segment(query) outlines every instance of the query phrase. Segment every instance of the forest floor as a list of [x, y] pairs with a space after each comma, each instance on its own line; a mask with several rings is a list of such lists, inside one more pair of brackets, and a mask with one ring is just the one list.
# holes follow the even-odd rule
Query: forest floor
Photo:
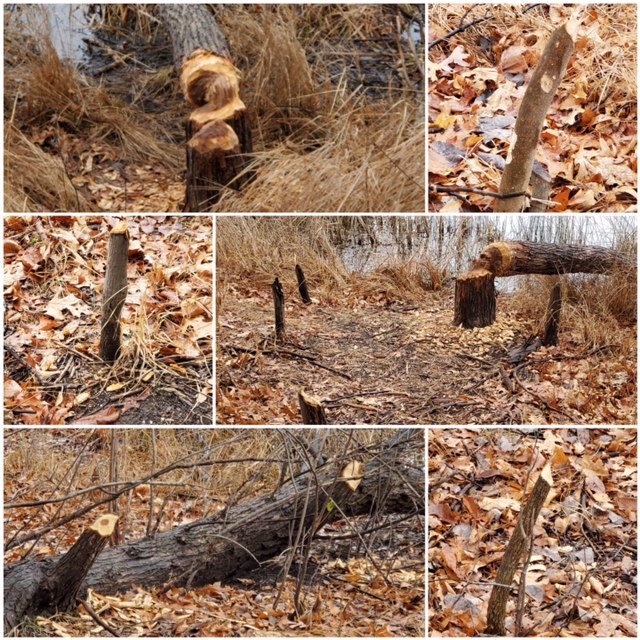
[[[390, 300], [383, 293], [376, 299], [338, 299], [305, 305], [295, 300], [286, 304], [287, 342], [274, 345], [273, 306], [270, 290], [257, 291], [240, 282], [226, 285], [217, 327], [218, 369], [217, 419], [219, 424], [300, 424], [297, 396], [299, 388], [323, 401], [330, 424], [584, 424], [609, 423], [632, 424], [636, 423], [636, 357], [606, 346], [589, 347], [575, 328], [562, 329], [558, 346], [541, 348], [516, 366], [507, 363], [508, 352], [536, 332], [540, 320], [519, 308], [511, 294], [499, 294], [497, 321], [491, 327], [469, 330], [453, 326], [453, 293], [450, 287], [438, 292], [425, 292], [420, 300]], [[620, 342], [635, 341], [635, 327], [621, 328]]]
[[[302, 6], [218, 5], [214, 15], [228, 38], [234, 62], [243, 76], [241, 95], [250, 113], [253, 139], [252, 174], [256, 178], [240, 192], [231, 187], [224, 189], [214, 211], [423, 211], [425, 202], [424, 91], [424, 9], [418, 6], [346, 5]], [[183, 209], [185, 162], [185, 121], [189, 110], [178, 88], [171, 41], [162, 23], [148, 10], [130, 5], [106, 6], [86, 15], [68, 7], [53, 11], [53, 18], [40, 8], [19, 7], [5, 10], [6, 139], [5, 210], [13, 212], [47, 211], [176, 212]], [[60, 38], [85, 41], [69, 60], [56, 44]], [[78, 33], [69, 27], [70, 13]]]
[[[229, 581], [196, 588], [147, 589], [135, 586], [125, 593], [109, 596], [90, 591], [87, 599], [103, 620], [123, 636], [351, 636], [425, 637], [425, 566], [424, 519], [414, 518], [367, 536], [367, 552], [356, 538], [336, 540], [318, 538], [313, 542], [303, 600], [307, 614], [298, 617], [293, 611], [293, 598], [298, 567], [294, 562], [278, 602], [284, 559], [276, 558], [253, 571], [235, 575]], [[6, 430], [4, 503], [38, 501], [71, 490], [67, 483], [78, 489], [102, 484], [109, 476], [110, 454], [110, 429], [74, 430], [57, 428], [44, 430]], [[171, 472], [155, 487], [155, 512], [160, 532], [222, 511], [226, 500], [250, 499], [273, 489], [279, 465], [241, 462]], [[12, 636], [109, 636], [80, 606], [71, 612], [23, 620]], [[161, 430], [157, 431], [157, 454], [160, 468], [184, 456], [186, 460], [214, 442], [237, 437], [231, 430]], [[97, 509], [41, 536], [37, 540], [13, 548], [4, 555], [5, 565], [18, 561], [30, 549], [30, 557], [63, 553], [96, 518]], [[120, 498], [120, 535], [123, 543], [145, 537], [150, 503], [149, 485], [142, 485]], [[148, 430], [122, 430], [120, 480], [129, 480], [143, 476], [150, 463]], [[35, 531], [60, 515], [61, 504], [51, 503], [38, 508], [14, 507], [5, 510], [4, 544], [16, 536]], [[280, 443], [274, 432], [245, 438], [218, 454], [223, 458], [245, 458], [249, 446], [252, 455], [268, 457], [269, 443]], [[358, 517], [350, 524], [339, 520], [317, 532], [322, 536], [348, 536], [354, 525], [366, 529], [367, 517]], [[99, 489], [64, 502], [63, 514], [104, 496]], [[72, 479], [55, 484], [71, 467], [74, 471]], [[375, 565], [390, 569], [383, 581]]]
[[213, 268], [210, 219], [202, 217], [166, 218], [162, 216], [127, 218], [130, 237], [127, 298], [123, 312], [123, 345], [121, 355], [113, 366], [103, 363], [98, 356], [102, 291], [110, 226], [118, 220], [95, 217], [58, 217], [10, 217], [5, 220], [4, 248], [5, 326], [4, 406], [6, 424], [210, 424], [214, 413], [211, 385], [213, 323], [211, 305]]
[[[526, 433], [505, 429], [429, 430], [429, 629], [432, 636], [461, 637], [486, 637], [487, 606], [491, 589], [509, 538], [514, 532], [524, 496], [528, 495], [546, 463], [551, 463], [552, 486], [535, 525], [531, 559], [526, 574], [526, 593], [522, 608], [522, 637], [637, 637], [637, 429], [556, 429], [531, 429]], [[507, 635], [513, 637], [517, 606], [515, 594], [507, 605]], [[515, 579], [521, 581], [520, 565]]]

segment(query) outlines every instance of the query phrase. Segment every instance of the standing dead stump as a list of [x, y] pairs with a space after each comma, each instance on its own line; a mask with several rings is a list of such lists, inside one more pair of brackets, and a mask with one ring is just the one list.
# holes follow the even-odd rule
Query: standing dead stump
[[274, 303], [276, 340], [281, 342], [285, 337], [285, 301], [283, 288], [278, 278], [276, 277], [272, 285], [272, 291]]
[[496, 318], [496, 300], [494, 280], [495, 277], [493, 273], [485, 269], [478, 268], [458, 277], [455, 284], [455, 303], [454, 322], [455, 326], [461, 325], [465, 328], [485, 327], [493, 324]]
[[103, 294], [100, 346], [100, 355], [103, 360], [109, 362], [115, 361], [119, 355], [121, 343], [121, 334], [120, 317], [127, 293], [127, 271], [129, 236], [126, 223], [122, 222], [112, 229], [109, 239], [108, 248], [107, 266]]
[[[546, 117], [556, 92], [565, 74], [569, 59], [573, 51], [579, 24], [573, 15], [568, 22], [554, 31], [549, 40], [528, 86], [521, 104], [512, 137], [500, 186], [500, 194], [523, 193], [529, 184], [537, 146]], [[497, 199], [494, 211], [499, 212], [521, 212], [525, 205], [525, 196], [515, 196], [509, 198]]]
[[505, 623], [507, 602], [515, 574], [526, 546], [526, 542], [533, 533], [534, 526], [541, 509], [553, 484], [551, 470], [551, 465], [547, 463], [537, 480], [521, 512], [501, 562], [492, 590], [487, 611], [487, 634], [502, 636], [506, 635]]
[[306, 279], [303, 271], [300, 265], [296, 263], [295, 269], [298, 285], [299, 292], [302, 300], [305, 304], [310, 304], [311, 300]]
[[542, 341], [542, 345], [547, 346], [553, 346], [557, 345], [562, 301], [561, 283], [557, 282], [552, 289], [545, 318], [545, 326]]
[[324, 425], [328, 424], [324, 408], [320, 401], [316, 398], [300, 390], [298, 394], [299, 403], [302, 419], [302, 423], [306, 425]]

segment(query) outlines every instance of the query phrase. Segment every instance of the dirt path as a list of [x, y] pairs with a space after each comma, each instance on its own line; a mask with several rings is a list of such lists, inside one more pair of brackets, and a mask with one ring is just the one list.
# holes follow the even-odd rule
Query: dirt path
[[[271, 302], [263, 296], [246, 299], [225, 298], [218, 331], [220, 389], [216, 408], [219, 424], [300, 423], [296, 392], [301, 388], [324, 401], [330, 424], [427, 424], [632, 423], [635, 419], [635, 373], [629, 373], [631, 363], [614, 359], [601, 352], [590, 353], [585, 346], [561, 338], [560, 346], [538, 350], [519, 367], [507, 364], [508, 349], [521, 344], [535, 328], [536, 322], [509, 308], [509, 300], [501, 297], [497, 322], [489, 328], [469, 330], [451, 326], [453, 304], [450, 294], [430, 294], [419, 306], [410, 303], [379, 307], [357, 302], [354, 307], [303, 306], [297, 302], [287, 306], [288, 343], [277, 347], [273, 343]], [[607, 372], [605, 382], [616, 379], [620, 384], [604, 384], [597, 374]]]

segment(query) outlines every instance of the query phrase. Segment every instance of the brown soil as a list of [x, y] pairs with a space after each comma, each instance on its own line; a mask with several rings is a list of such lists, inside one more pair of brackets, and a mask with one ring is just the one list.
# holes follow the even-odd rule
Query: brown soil
[[300, 424], [297, 394], [301, 388], [322, 400], [331, 424], [461, 424], [634, 423], [636, 419], [635, 377], [626, 358], [588, 349], [569, 329], [561, 333], [559, 345], [538, 350], [516, 367], [507, 363], [508, 352], [537, 330], [538, 319], [525, 317], [506, 294], [499, 297], [497, 323], [483, 329], [467, 330], [452, 326], [453, 310], [452, 292], [426, 293], [421, 303], [394, 303], [380, 307], [356, 299], [351, 306], [302, 305], [296, 301], [286, 305], [287, 343], [274, 345], [272, 304], [266, 295], [225, 299], [219, 315], [218, 340], [219, 383], [216, 415], [219, 424]]

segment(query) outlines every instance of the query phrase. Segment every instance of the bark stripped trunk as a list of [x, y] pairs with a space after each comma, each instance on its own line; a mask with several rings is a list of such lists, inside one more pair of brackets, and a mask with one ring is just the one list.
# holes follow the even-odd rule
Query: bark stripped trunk
[[126, 224], [122, 222], [112, 229], [109, 239], [107, 265], [103, 294], [100, 348], [100, 357], [107, 362], [114, 362], [119, 355], [121, 343], [121, 334], [120, 317], [127, 293], [127, 272], [129, 235]]
[[[256, 568], [256, 560], [263, 561], [275, 556], [289, 546], [292, 532], [300, 525], [307, 496], [306, 483], [311, 482], [310, 507], [302, 524], [307, 533], [315, 520], [316, 507], [323, 524], [342, 518], [340, 511], [348, 515], [368, 514], [373, 508], [388, 512], [424, 512], [424, 472], [420, 467], [424, 464], [423, 433], [421, 429], [402, 429], [386, 442], [379, 453], [365, 464], [363, 477], [354, 491], [353, 486], [354, 475], [359, 480], [358, 464], [326, 464], [315, 472], [297, 476], [295, 483], [288, 481], [274, 493], [229, 507], [225, 512], [140, 540], [104, 550], [94, 563], [82, 584], [79, 595], [83, 595], [88, 588], [107, 594], [125, 590], [135, 584], [145, 587], [163, 585], [182, 586], [188, 583], [194, 587], [227, 579], [236, 572]], [[5, 625], [14, 626], [26, 612], [37, 613], [39, 604], [28, 596], [34, 591], [31, 584], [59, 562], [59, 558], [45, 558], [15, 565], [5, 570]]]
[[206, 5], [196, 4], [167, 4], [156, 7], [171, 36], [176, 67], [182, 92], [192, 109], [186, 124], [187, 160], [185, 210], [193, 212], [210, 211], [225, 188], [238, 189], [247, 178], [246, 174], [240, 175], [248, 163], [247, 154], [252, 151], [250, 123], [245, 105], [240, 98], [240, 74], [231, 61], [230, 49], [224, 36]]
[[16, 625], [24, 615], [35, 615], [45, 612], [65, 611], [74, 607], [79, 590], [88, 572], [113, 532], [118, 518], [114, 515], [109, 514], [100, 517], [90, 527], [85, 530], [67, 553], [56, 558], [49, 558], [46, 562], [28, 561], [20, 563], [5, 570], [4, 593], [5, 610], [4, 615], [6, 632]]
[[494, 278], [525, 274], [556, 275], [566, 273], [604, 273], [617, 269], [635, 269], [635, 258], [604, 247], [506, 241], [493, 243], [486, 247], [474, 262], [470, 271], [457, 277], [456, 282], [454, 324], [468, 328], [488, 326], [495, 321]]
[[506, 635], [505, 622], [507, 602], [514, 576], [525, 548], [526, 541], [532, 534], [535, 523], [552, 485], [551, 465], [547, 464], [538, 478], [521, 512], [500, 565], [491, 594], [487, 611], [487, 633], [500, 636]]

